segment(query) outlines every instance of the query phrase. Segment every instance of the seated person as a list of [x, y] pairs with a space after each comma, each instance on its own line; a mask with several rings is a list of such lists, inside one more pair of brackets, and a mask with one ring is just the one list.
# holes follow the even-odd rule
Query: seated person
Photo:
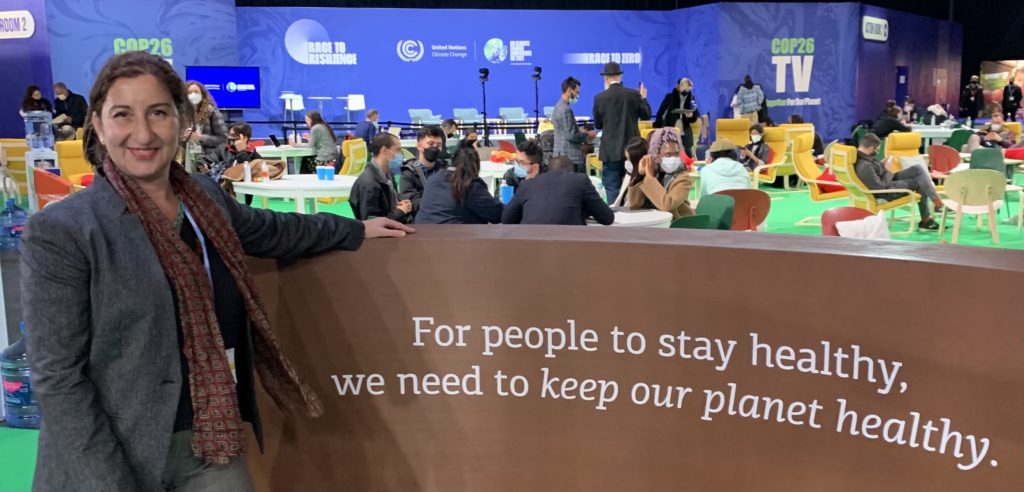
[[398, 199], [403, 200], [409, 200], [412, 204], [412, 219], [418, 213], [420, 201], [429, 178], [445, 166], [442, 160], [444, 135], [441, 127], [434, 125], [422, 127], [418, 132], [416, 145], [418, 153], [417, 158], [405, 162], [400, 169], [401, 176]]
[[[939, 224], [930, 217], [929, 198], [936, 208], [941, 210], [942, 202], [927, 171], [919, 166], [911, 166], [894, 174], [888, 169], [892, 161], [892, 157], [887, 158], [884, 162], [878, 161], [876, 157], [881, 141], [875, 134], [868, 133], [861, 138], [858, 148], [858, 157], [855, 167], [856, 174], [862, 182], [869, 190], [902, 189], [909, 189], [923, 195], [919, 203], [919, 208], [922, 220], [919, 225], [922, 230], [935, 230], [939, 228]], [[906, 194], [898, 193], [890, 194], [875, 194], [876, 198], [891, 200], [902, 198]]]
[[[209, 161], [210, 175], [213, 180], [219, 183], [226, 170], [236, 165], [262, 158], [250, 144], [252, 132], [251, 126], [244, 122], [232, 125], [228, 130], [227, 143], [219, 147], [203, 158]], [[251, 203], [251, 196], [247, 196], [249, 203]]]
[[76, 130], [73, 126], [69, 125], [64, 125], [60, 127], [57, 136], [57, 141], [71, 141], [76, 140], [77, 136]]
[[471, 128], [463, 139], [459, 141], [456, 151], [462, 148], [470, 148], [475, 150], [478, 149], [478, 138], [479, 138], [477, 130]]
[[916, 109], [915, 103], [911, 97], [907, 96], [905, 100], [901, 116], [901, 121], [906, 124], [910, 125], [915, 123], [921, 118]]
[[701, 188], [700, 197], [726, 190], [737, 189], [749, 189], [751, 185], [751, 179], [746, 168], [737, 161], [737, 146], [727, 138], [720, 138], [714, 142], [709, 150], [710, 162], [700, 170], [701, 181]]
[[613, 223], [615, 218], [614, 212], [601, 198], [597, 190], [585, 174], [575, 173], [574, 163], [564, 155], [552, 159], [550, 172], [542, 173], [534, 179], [523, 181], [518, 191], [502, 213], [502, 224], [511, 224], [585, 225], [588, 217], [594, 217], [600, 224], [609, 225]]
[[770, 147], [763, 141], [764, 127], [760, 124], [753, 124], [750, 129], [750, 143], [739, 151], [740, 155], [740, 163], [744, 165], [748, 170], [753, 171], [756, 167], [769, 164]]
[[516, 192], [522, 182], [526, 180], [535, 178], [544, 171], [542, 162], [543, 158], [543, 152], [539, 144], [536, 140], [528, 140], [518, 145], [517, 158], [513, 166], [504, 174], [503, 179], [504, 184], [511, 186]]
[[350, 192], [349, 202], [357, 220], [366, 220], [376, 217], [386, 217], [402, 223], [409, 222], [412, 210], [412, 203], [408, 200], [399, 201], [394, 186], [394, 181], [389, 169], [392, 164], [401, 162], [403, 157], [400, 139], [390, 133], [380, 133], [371, 140], [370, 148], [372, 160], [356, 180]]
[[969, 138], [967, 143], [966, 152], [971, 152], [979, 148], [999, 148], [1004, 149], [1014, 147], [1013, 134], [1006, 128], [1004, 117], [1000, 112], [993, 112], [990, 121]]
[[[672, 213], [673, 219], [693, 215], [693, 211], [688, 200], [693, 184], [680, 157], [681, 142], [667, 137], [658, 144], [657, 151], [653, 145], [649, 153], [641, 158], [638, 164], [631, 170], [625, 204], [631, 209], [654, 209]], [[674, 131], [668, 135], [679, 136]]]
[[427, 182], [415, 220], [416, 224], [477, 224], [500, 223], [503, 209], [502, 203], [490, 194], [484, 181], [479, 177], [480, 165], [479, 153], [471, 149], [460, 149], [455, 155], [451, 168], [438, 170]]
[[[648, 155], [650, 148], [647, 139], [640, 137], [635, 137], [630, 139], [627, 143], [625, 151], [625, 160], [624, 167], [626, 176], [634, 176], [635, 172], [639, 167], [641, 160]], [[631, 184], [631, 179], [624, 179], [618, 194], [611, 203], [613, 207], [621, 207], [626, 205], [627, 195], [628, 190]]]
[[900, 107], [892, 106], [887, 111], [887, 113], [878, 119], [873, 126], [871, 132], [883, 141], [892, 133], [897, 131], [906, 132], [913, 131], [910, 127], [898, 120], [901, 113]]
[[[814, 156], [819, 156], [824, 154], [824, 147], [823, 140], [819, 133], [815, 132], [814, 134], [813, 147]], [[805, 121], [800, 114], [792, 114], [789, 118], [789, 124], [805, 124]], [[763, 137], [763, 128], [761, 134]]]

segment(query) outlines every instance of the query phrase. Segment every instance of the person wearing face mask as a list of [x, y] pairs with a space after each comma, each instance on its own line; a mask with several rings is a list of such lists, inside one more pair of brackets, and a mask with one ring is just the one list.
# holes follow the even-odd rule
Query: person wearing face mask
[[24, 97], [20, 106], [20, 113], [23, 118], [28, 112], [39, 111], [53, 112], [53, 108], [48, 100], [42, 96], [40, 88], [36, 86], [29, 86], [26, 90]]
[[447, 139], [453, 139], [457, 141], [459, 140], [458, 126], [457, 122], [453, 119], [447, 119], [442, 122], [441, 127]]
[[665, 96], [655, 116], [654, 128], [675, 127], [681, 134], [682, 147], [687, 156], [693, 157], [692, 151], [694, 143], [692, 125], [700, 119], [701, 115], [693, 94], [693, 82], [687, 78], [681, 78], [671, 92]]
[[984, 99], [984, 95], [979, 76], [973, 74], [970, 78], [970, 83], [962, 90], [960, 98], [960, 117], [976, 119], [980, 116], [983, 109]]
[[693, 215], [693, 211], [688, 200], [693, 184], [680, 157], [680, 143], [675, 133], [670, 131], [657, 148], [652, 146], [649, 153], [642, 157], [630, 176], [630, 183], [626, 198], [626, 204], [631, 209], [654, 209], [672, 213], [673, 219]]
[[63, 82], [57, 82], [53, 87], [56, 98], [54, 106], [54, 123], [68, 125], [76, 129], [84, 127], [87, 110], [87, 102], [83, 96], [71, 92]]
[[573, 77], [569, 77], [561, 83], [562, 94], [555, 106], [551, 116], [554, 129], [554, 140], [552, 150], [552, 157], [567, 156], [574, 164], [576, 172], [585, 172], [585, 156], [582, 152], [582, 144], [591, 140], [596, 136], [596, 132], [592, 130], [588, 132], [580, 128], [577, 123], [571, 106], [577, 103], [579, 99], [581, 82]]
[[456, 151], [463, 148], [470, 148], [474, 150], [478, 150], [478, 132], [474, 129], [469, 129], [464, 138], [459, 141]]
[[357, 125], [354, 131], [354, 137], [364, 140], [364, 142], [370, 142], [375, 135], [379, 133], [379, 127], [378, 125], [379, 115], [378, 111], [374, 109], [369, 109], [366, 114], [366, 119]]
[[371, 140], [370, 149], [373, 158], [364, 171], [356, 180], [350, 193], [349, 202], [357, 220], [365, 220], [375, 217], [385, 217], [401, 223], [411, 222], [413, 206], [409, 199], [399, 200], [390, 169], [393, 164], [402, 162], [403, 157], [400, 138], [388, 133], [380, 133]]
[[486, 183], [479, 177], [480, 165], [479, 153], [472, 149], [459, 149], [454, 157], [451, 168], [439, 170], [428, 182], [424, 191], [420, 209], [415, 218], [416, 224], [477, 224], [500, 223], [504, 205], [488, 192]]
[[183, 139], [188, 142], [186, 149], [186, 159], [196, 159], [196, 163], [202, 156], [207, 156], [207, 161], [212, 161], [217, 150], [227, 143], [227, 126], [222, 113], [218, 110], [206, 89], [199, 81], [187, 81], [186, 86], [188, 100], [194, 108], [193, 117], [183, 133]]
[[981, 148], [997, 148], [1006, 149], [1014, 146], [1013, 135], [1006, 127], [1003, 115], [999, 113], [998, 108], [994, 108], [990, 121], [967, 140], [967, 152], [971, 152], [976, 149]]
[[512, 186], [515, 191], [518, 191], [520, 184], [526, 180], [533, 179], [545, 171], [542, 163], [543, 157], [543, 152], [539, 144], [534, 140], [527, 140], [519, 145], [517, 153], [517, 158], [513, 165], [503, 176], [503, 180], [506, 185]]
[[430, 177], [437, 173], [445, 167], [443, 160], [443, 147], [444, 135], [441, 127], [434, 125], [422, 127], [417, 136], [417, 146], [418, 154], [416, 158], [402, 164], [399, 169], [401, 174], [399, 193], [399, 199], [411, 201], [412, 207], [411, 216], [415, 217], [419, 210], [421, 200], [427, 183]]
[[615, 219], [614, 213], [585, 174], [576, 173], [572, 161], [563, 155], [552, 159], [550, 165], [550, 171], [524, 182], [509, 204], [505, 206], [502, 215], [502, 224], [567, 225], [585, 225], [588, 218], [592, 217], [601, 225], [611, 225]]
[[750, 132], [750, 138], [751, 142], [745, 147], [740, 150], [740, 163], [748, 169], [752, 171], [757, 167], [767, 164], [769, 159], [770, 149], [768, 145], [763, 142], [764, 127], [760, 124], [751, 125]]
[[1016, 82], [1016, 75], [1019, 69], [1015, 69], [1010, 78], [1007, 86], [1003, 87], [1002, 113], [1010, 118], [1011, 121], [1016, 121], [1016, 114], [1021, 105], [1021, 100], [1024, 95], [1020, 86]]

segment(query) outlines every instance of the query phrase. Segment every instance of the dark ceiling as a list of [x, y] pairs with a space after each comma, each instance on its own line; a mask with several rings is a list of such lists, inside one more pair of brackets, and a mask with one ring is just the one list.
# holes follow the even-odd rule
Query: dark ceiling
[[[943, 19], [951, 19], [964, 25], [963, 82], [973, 73], [977, 72], [981, 62], [985, 60], [1024, 59], [1024, 0], [999, 0], [990, 2], [981, 0], [869, 0], [862, 3]], [[237, 6], [274, 6], [410, 8], [534, 9], [545, 10], [667, 10], [717, 2], [692, 0], [346, 0], [236, 0]]]

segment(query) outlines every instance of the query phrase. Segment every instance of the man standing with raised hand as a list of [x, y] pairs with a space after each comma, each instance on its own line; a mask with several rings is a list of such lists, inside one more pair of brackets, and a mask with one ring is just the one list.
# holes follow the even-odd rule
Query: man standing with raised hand
[[622, 70], [617, 62], [606, 63], [601, 74], [604, 78], [606, 89], [595, 96], [593, 115], [596, 129], [602, 130], [599, 153], [599, 157], [603, 164], [602, 183], [606, 190], [606, 200], [611, 204], [618, 195], [625, 173], [625, 145], [631, 138], [640, 136], [638, 120], [647, 120], [651, 118], [652, 111], [646, 99], [648, 91], [641, 82], [638, 90], [622, 87]]

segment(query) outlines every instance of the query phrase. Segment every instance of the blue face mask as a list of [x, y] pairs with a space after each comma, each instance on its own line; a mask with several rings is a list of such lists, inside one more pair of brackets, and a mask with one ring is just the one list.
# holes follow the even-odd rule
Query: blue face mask
[[514, 173], [517, 178], [523, 179], [527, 177], [529, 173], [526, 167], [518, 163], [514, 165]]
[[404, 157], [402, 153], [397, 153], [395, 156], [389, 163], [392, 168], [396, 167], [400, 167], [403, 163], [404, 161], [403, 157]]

